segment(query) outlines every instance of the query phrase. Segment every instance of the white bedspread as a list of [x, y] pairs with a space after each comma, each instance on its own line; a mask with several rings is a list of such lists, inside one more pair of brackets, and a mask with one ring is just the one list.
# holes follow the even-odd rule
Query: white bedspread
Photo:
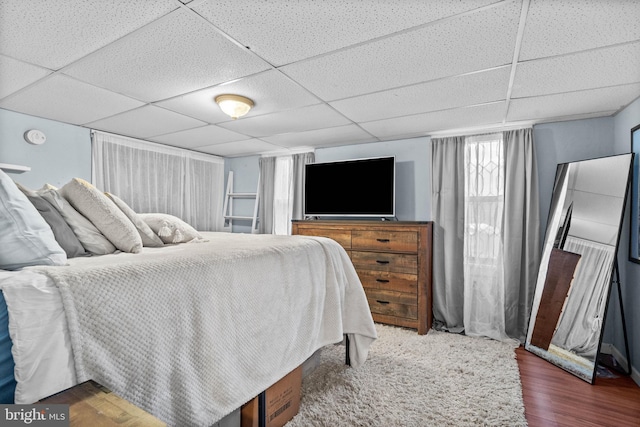
[[49, 275], [60, 289], [69, 327], [78, 382], [92, 378], [171, 425], [182, 426], [209, 426], [255, 396], [299, 365], [322, 346], [341, 341], [344, 333], [349, 334], [352, 367], [363, 363], [376, 333], [363, 289], [345, 251], [331, 239], [311, 237], [206, 233], [209, 242], [184, 244], [161, 248], [146, 248], [139, 254], [122, 253], [98, 257], [70, 259], [70, 266], [31, 268]]

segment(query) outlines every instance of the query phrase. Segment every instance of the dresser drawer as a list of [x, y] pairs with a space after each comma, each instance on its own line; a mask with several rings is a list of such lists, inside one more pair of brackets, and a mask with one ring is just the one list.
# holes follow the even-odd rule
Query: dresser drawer
[[352, 249], [366, 249], [387, 251], [408, 252], [417, 252], [418, 248], [418, 236], [416, 232], [408, 231], [386, 231], [382, 230], [378, 231], [354, 230], [352, 233]]
[[306, 228], [301, 228], [297, 231], [299, 235], [314, 236], [323, 237], [327, 237], [332, 239], [339, 243], [343, 248], [347, 249], [351, 249], [351, 230], [328, 229], [318, 228], [320, 229]]
[[417, 319], [418, 315], [417, 304], [417, 298], [415, 294], [411, 294], [399, 292], [367, 289], [365, 291], [370, 308], [372, 313], [411, 319]]
[[418, 290], [418, 279], [416, 274], [399, 273], [393, 272], [374, 270], [358, 270], [357, 272], [362, 284], [364, 288], [386, 290], [390, 290], [409, 293], [417, 294]]
[[385, 253], [354, 251], [350, 254], [356, 270], [373, 270], [416, 274], [418, 263], [417, 255]]

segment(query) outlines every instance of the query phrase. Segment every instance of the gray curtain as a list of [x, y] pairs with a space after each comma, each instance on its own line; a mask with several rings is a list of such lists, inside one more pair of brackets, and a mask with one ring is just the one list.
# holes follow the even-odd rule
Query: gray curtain
[[293, 204], [292, 219], [303, 219], [304, 209], [303, 202], [304, 204], [304, 165], [315, 162], [315, 155], [312, 151], [308, 153], [297, 154], [293, 156], [292, 184], [293, 186]]
[[[539, 212], [537, 167], [533, 145], [532, 128], [503, 132], [505, 167], [504, 214], [502, 231], [504, 252], [504, 313], [505, 333], [510, 337], [524, 342], [526, 335], [540, 259]], [[434, 224], [433, 249], [433, 300], [434, 326], [439, 329], [458, 332], [464, 329], [464, 154], [465, 137], [460, 137], [432, 138], [432, 180], [433, 184], [432, 199], [432, 213]]]
[[273, 230], [273, 211], [274, 191], [275, 171], [276, 157], [260, 157], [259, 162], [260, 185], [259, 192], [259, 214], [258, 233], [263, 234], [272, 234]]
[[[276, 168], [276, 157], [262, 157], [259, 159], [260, 177], [259, 223], [258, 226], [258, 232], [262, 234], [273, 234], [274, 188]], [[315, 154], [311, 152], [306, 153], [296, 154], [292, 156], [292, 188], [293, 198], [292, 202], [293, 206], [292, 219], [302, 219], [303, 215], [304, 187], [304, 164], [315, 162]]]
[[463, 330], [464, 282], [463, 266], [464, 248], [464, 137], [432, 138], [432, 211], [434, 224], [433, 231], [433, 302], [434, 326], [438, 329], [459, 332]]
[[527, 128], [503, 132], [503, 139], [505, 154], [505, 196], [503, 230], [505, 274], [505, 314], [506, 332], [508, 336], [525, 342], [540, 261], [540, 228], [538, 178], [532, 128]]

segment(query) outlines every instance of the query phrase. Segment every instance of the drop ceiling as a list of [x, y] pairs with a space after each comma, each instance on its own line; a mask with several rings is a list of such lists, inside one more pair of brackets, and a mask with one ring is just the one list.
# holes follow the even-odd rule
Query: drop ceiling
[[[0, 0], [0, 108], [7, 110], [226, 157], [299, 151], [314, 148], [496, 129], [507, 126], [613, 115], [640, 97], [640, 1], [632, 0], [261, 0], [68, 0], [64, 1]], [[247, 116], [233, 121], [219, 110], [212, 98], [227, 92], [250, 97], [256, 104]]]

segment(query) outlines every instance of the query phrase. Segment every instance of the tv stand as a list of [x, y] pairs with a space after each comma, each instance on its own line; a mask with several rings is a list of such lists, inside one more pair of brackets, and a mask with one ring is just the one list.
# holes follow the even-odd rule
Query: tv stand
[[374, 321], [399, 326], [417, 329], [419, 334], [426, 334], [431, 327], [432, 319], [432, 222], [393, 221], [386, 219], [381, 221], [353, 220], [316, 220], [312, 221], [294, 220], [292, 224], [292, 234], [328, 237], [336, 241], [346, 250], [357, 272], [364, 289]]

